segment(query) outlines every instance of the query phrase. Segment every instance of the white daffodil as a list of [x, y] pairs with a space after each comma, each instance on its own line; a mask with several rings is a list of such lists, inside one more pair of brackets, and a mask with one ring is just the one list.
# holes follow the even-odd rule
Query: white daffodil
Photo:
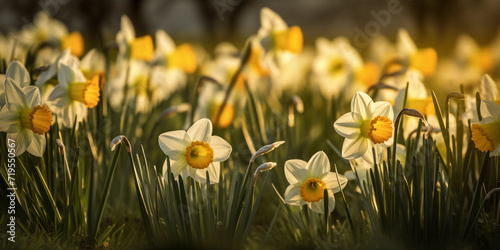
[[429, 76], [434, 74], [436, 67], [438, 58], [436, 51], [432, 48], [418, 49], [406, 30], [400, 29], [398, 35], [398, 44], [397, 42], [398, 55], [403, 59], [405, 64], [407, 65], [409, 69], [415, 69], [421, 72], [425, 76]]
[[267, 51], [286, 51], [294, 53], [301, 53], [303, 46], [303, 37], [302, 30], [297, 26], [293, 26], [289, 28], [288, 26], [278, 14], [268, 8], [262, 8], [261, 13], [261, 26], [258, 32], [257, 36], [261, 41], [263, 48]]
[[126, 15], [121, 15], [121, 27], [120, 31], [116, 34], [116, 41], [119, 47], [119, 61], [128, 59], [133, 58], [148, 61], [152, 60], [154, 52], [153, 41], [150, 35], [135, 38], [135, 31], [133, 26], [130, 20]]
[[19, 83], [15, 82], [12, 78], [7, 78], [5, 82], [5, 99], [6, 103], [0, 111], [0, 131], [7, 132], [7, 139], [15, 140], [15, 153], [17, 157], [26, 151], [39, 158], [43, 155], [46, 145], [46, 140], [44, 134], [49, 130], [52, 123], [52, 113], [45, 105], [41, 105], [41, 99], [39, 89], [33, 86], [27, 86], [22, 88]]
[[351, 112], [345, 114], [335, 121], [334, 128], [341, 136], [345, 137], [342, 150], [342, 155], [345, 159], [352, 160], [362, 157], [363, 159], [372, 164], [374, 163], [372, 149], [375, 149], [377, 162], [380, 162], [384, 149], [392, 145], [393, 141], [393, 119], [394, 113], [390, 103], [382, 101], [378, 102], [374, 102], [368, 95], [362, 92], [357, 92], [353, 98], [351, 104]]
[[82, 35], [78, 32], [73, 32], [69, 33], [67, 27], [61, 22], [55, 19], [51, 18], [50, 14], [44, 11], [41, 11], [35, 15], [33, 22], [24, 26], [22, 31], [19, 36], [19, 41], [28, 46], [38, 46], [44, 43], [49, 43], [55, 47], [59, 48], [62, 51], [69, 48], [72, 54], [78, 57], [82, 56], [84, 51], [84, 41]]
[[325, 213], [324, 208], [324, 191], [326, 188], [328, 195], [328, 213], [332, 212], [335, 206], [334, 194], [338, 192], [346, 186], [348, 180], [344, 176], [331, 172], [330, 171], [330, 163], [326, 154], [322, 150], [313, 155], [308, 162], [296, 159], [285, 161], [285, 177], [290, 184], [287, 188], [284, 195], [287, 204], [299, 206], [306, 205], [313, 211], [319, 213]]
[[2, 108], [5, 104], [5, 85], [4, 83], [6, 79], [10, 78], [16, 83], [17, 83], [20, 88], [23, 88], [30, 85], [30, 77], [29, 73], [26, 69], [21, 63], [17, 61], [12, 61], [14, 62], [10, 63], [8, 67], [5, 75], [0, 75], [0, 108]]
[[[206, 182], [206, 173], [208, 172], [211, 184], [219, 182], [220, 162], [226, 160], [230, 156], [232, 149], [231, 145], [219, 136], [212, 136], [212, 123], [207, 119], [200, 119], [195, 123], [186, 131], [180, 130], [172, 131], [164, 133], [159, 136], [159, 145], [163, 152], [169, 157], [171, 170], [176, 179], [179, 175], [184, 179], [189, 176], [200, 183]], [[165, 173], [167, 166], [167, 160], [166, 159], [163, 169], [165, 175], [170, 173]]]
[[[229, 98], [228, 102], [225, 105], [223, 110], [219, 111], [223, 103], [225, 96], [225, 89], [220, 86], [212, 84], [205, 84], [202, 90], [199, 95], [198, 100], [198, 105], [195, 111], [194, 115], [195, 119], [203, 118], [207, 118], [214, 122], [216, 127], [221, 128], [227, 128], [232, 124], [236, 114], [235, 109], [236, 109], [234, 103], [238, 100], [234, 98]], [[215, 119], [219, 119], [216, 123]]]
[[63, 127], [72, 127], [76, 115], [77, 117], [77, 123], [81, 122], [87, 115], [88, 108], [93, 108], [98, 104], [100, 95], [99, 77], [97, 76], [87, 80], [81, 71], [76, 67], [72, 67], [61, 62], [58, 67], [58, 83], [49, 96], [50, 105], [58, 117], [58, 120]]
[[362, 90], [365, 91], [379, 79], [380, 71], [376, 64], [370, 62], [364, 63], [358, 52], [352, 47], [347, 39], [342, 36], [331, 41], [324, 38], [318, 38], [316, 42], [317, 54], [314, 60], [312, 70], [314, 82], [319, 85], [322, 94], [327, 98], [338, 97], [341, 91], [348, 87], [351, 93]]
[[155, 35], [156, 45], [157, 45], [154, 57], [155, 62], [162, 65], [167, 68], [178, 69], [185, 73], [190, 74], [194, 73], [197, 68], [197, 60], [196, 55], [191, 45], [187, 44], [182, 44], [177, 47], [172, 39], [167, 33], [162, 30], [158, 30]]
[[[499, 88], [500, 86], [496, 84], [492, 78], [486, 73], [482, 78], [481, 83], [479, 87], [479, 93], [482, 100], [490, 100], [500, 104], [500, 97]], [[462, 116], [464, 124], [467, 124], [469, 119], [473, 122], [478, 122], [479, 120], [477, 112], [476, 103], [476, 96], [465, 95], [466, 112]]]
[[474, 141], [476, 148], [483, 152], [489, 151], [491, 156], [500, 156], [500, 105], [490, 100], [481, 101], [480, 111], [483, 119], [478, 123], [473, 123], [471, 126], [472, 141]]

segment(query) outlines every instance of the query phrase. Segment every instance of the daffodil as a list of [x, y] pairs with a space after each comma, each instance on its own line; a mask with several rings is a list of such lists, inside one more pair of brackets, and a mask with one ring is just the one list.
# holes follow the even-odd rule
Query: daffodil
[[58, 117], [58, 120], [63, 127], [72, 127], [76, 115], [77, 117], [77, 123], [81, 122], [87, 116], [88, 108], [93, 108], [98, 104], [100, 95], [99, 77], [95, 76], [87, 81], [82, 72], [76, 67], [72, 67], [61, 62], [58, 67], [58, 83], [49, 96], [49, 101], [51, 101], [51, 107]]
[[169, 158], [165, 160], [164, 171], [166, 170], [167, 160], [169, 159], [172, 173], [176, 179], [179, 175], [184, 179], [189, 176], [200, 183], [206, 182], [206, 173], [208, 172], [211, 184], [219, 182], [220, 162], [227, 160], [230, 155], [232, 148], [230, 144], [219, 136], [212, 136], [212, 123], [207, 119], [201, 119], [196, 122], [186, 131], [180, 130], [172, 131], [164, 133], [159, 136], [159, 144], [161, 149]]
[[6, 75], [0, 75], [0, 108], [2, 108], [5, 104], [6, 99], [5, 96], [6, 95], [5, 90], [5, 85], [4, 83], [6, 79], [10, 78], [22, 88], [23, 88], [30, 85], [30, 77], [29, 73], [26, 69], [21, 63], [17, 61], [12, 61], [14, 62], [10, 63], [5, 74]]
[[135, 37], [135, 31], [132, 24], [130, 20], [126, 15], [122, 15], [121, 20], [121, 27], [120, 31], [116, 34], [116, 41], [119, 47], [119, 60], [124, 59], [128, 59], [133, 58], [148, 61], [152, 60], [154, 55], [154, 50], [153, 41], [150, 35], [139, 37]]
[[357, 92], [353, 98], [351, 104], [351, 112], [345, 114], [338, 119], [334, 124], [335, 131], [345, 138], [342, 150], [342, 155], [345, 159], [352, 160], [362, 157], [363, 159], [372, 164], [374, 163], [372, 149], [375, 149], [376, 157], [377, 161], [380, 161], [384, 149], [392, 145], [393, 141], [393, 119], [394, 113], [390, 103], [383, 101], [375, 102], [366, 94], [362, 92]]
[[[499, 85], [495, 83], [493, 79], [487, 74], [482, 77], [479, 89], [479, 93], [482, 100], [490, 100], [500, 104], [500, 100]], [[478, 122], [479, 120], [477, 112], [476, 101], [476, 96], [465, 95], [466, 112], [462, 116], [464, 124], [467, 124], [469, 119], [473, 122]]]
[[162, 30], [157, 30], [155, 37], [157, 47], [155, 53], [154, 57], [156, 62], [168, 68], [175, 68], [180, 70], [186, 73], [191, 74], [195, 72], [197, 68], [197, 60], [196, 55], [191, 45], [187, 44], [182, 44], [177, 47], [172, 39], [167, 33]]
[[78, 32], [73, 32], [69, 33], [67, 27], [61, 22], [52, 18], [46, 11], [41, 11], [35, 15], [33, 22], [25, 26], [19, 37], [21, 42], [30, 46], [38, 46], [44, 43], [48, 43], [62, 51], [66, 49], [70, 50], [71, 54], [78, 57], [82, 56], [84, 51], [84, 41], [82, 35]]
[[483, 152], [491, 152], [489, 156], [500, 156], [500, 105], [490, 100], [481, 101], [480, 111], [483, 119], [478, 123], [473, 123], [471, 126], [472, 141], [474, 141], [476, 148]]
[[352, 47], [347, 39], [342, 36], [331, 41], [324, 38], [318, 38], [316, 42], [317, 54], [314, 60], [312, 70], [313, 73], [312, 80], [318, 84], [323, 95], [328, 98], [337, 97], [346, 87], [350, 88], [348, 92], [362, 90], [366, 90], [378, 80], [380, 74], [380, 70], [376, 64], [369, 62], [364, 63], [358, 52]]
[[428, 76], [433, 75], [436, 69], [438, 59], [436, 51], [432, 48], [419, 49], [415, 44], [411, 38], [406, 30], [400, 29], [398, 35], [398, 42], [397, 46], [398, 50], [398, 54], [404, 61], [407, 66], [411, 69], [415, 69], [421, 72], [424, 76]]
[[41, 99], [39, 89], [33, 86], [20, 87], [22, 86], [10, 77], [5, 80], [5, 104], [0, 111], [0, 131], [7, 132], [7, 139], [15, 140], [15, 153], [17, 157], [26, 151], [35, 156], [41, 157], [45, 151], [46, 141], [44, 134], [49, 130], [52, 123], [52, 114], [46, 105], [41, 105]]
[[105, 84], [105, 60], [104, 55], [95, 49], [92, 49], [83, 57], [80, 63], [79, 67], [82, 72], [86, 78], [90, 79], [97, 75], [97, 76], [101, 78], [101, 87], [102, 89], [104, 82]]
[[268, 8], [262, 8], [261, 13], [261, 27], [258, 32], [258, 36], [261, 40], [262, 45], [266, 51], [286, 51], [294, 53], [301, 53], [303, 46], [303, 36], [301, 28], [297, 26], [288, 27], [288, 26], [280, 16], [276, 13]]
[[[284, 197], [287, 204], [299, 206], [307, 205], [312, 211], [319, 213], [325, 213], [324, 208], [324, 200], [328, 198], [328, 213], [332, 212], [335, 206], [335, 201], [334, 194], [338, 192], [347, 185], [347, 178], [341, 175], [337, 175], [336, 173], [330, 172], [330, 163], [326, 154], [322, 150], [313, 155], [309, 161], [307, 162], [298, 159], [288, 160], [285, 164], [285, 177], [290, 184], [285, 191]], [[324, 197], [324, 190], [327, 190], [328, 197]]]

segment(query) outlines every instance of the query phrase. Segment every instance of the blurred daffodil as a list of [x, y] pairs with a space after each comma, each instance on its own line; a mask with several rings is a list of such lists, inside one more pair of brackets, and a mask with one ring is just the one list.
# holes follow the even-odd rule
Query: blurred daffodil
[[428, 76], [433, 75], [436, 69], [438, 57], [436, 51], [432, 48], [418, 49], [406, 30], [400, 29], [398, 35], [398, 42], [397, 47], [399, 56], [404, 60], [406, 65], [411, 69], [415, 69], [421, 72], [424, 76]]
[[98, 104], [100, 95], [99, 77], [97, 76], [87, 80], [81, 71], [76, 67], [72, 67], [61, 62], [58, 67], [58, 83], [49, 96], [49, 100], [52, 104], [51, 107], [58, 117], [58, 120], [63, 127], [71, 127], [77, 115], [77, 123], [82, 121], [87, 115], [88, 108], [93, 108]]
[[351, 112], [345, 114], [338, 119], [334, 124], [334, 128], [341, 136], [345, 137], [342, 150], [342, 155], [345, 159], [352, 160], [362, 157], [363, 159], [372, 164], [374, 163], [372, 149], [375, 149], [376, 157], [379, 163], [384, 149], [392, 145], [393, 141], [393, 119], [394, 113], [390, 103], [382, 101], [378, 102], [374, 102], [368, 95], [362, 92], [357, 92], [353, 98], [351, 104]]
[[116, 41], [119, 47], [119, 55], [120, 59], [128, 59], [132, 58], [144, 60], [149, 61], [153, 59], [154, 51], [153, 41], [150, 35], [140, 37], [136, 37], [134, 28], [130, 20], [126, 15], [122, 15], [121, 20], [121, 27], [120, 31], [116, 34]]
[[[500, 104], [500, 100], [499, 85], [495, 83], [493, 79], [487, 74], [482, 77], [479, 89], [479, 93], [482, 100], [490, 100]], [[477, 113], [476, 98], [475, 96], [465, 95], [466, 112], [462, 116], [464, 122], [466, 125], [469, 119], [473, 122], [478, 122], [479, 118]]]
[[52, 114], [46, 105], [41, 105], [41, 100], [39, 88], [32, 86], [21, 87], [20, 83], [9, 77], [5, 82], [5, 104], [0, 111], [0, 131], [7, 132], [7, 139], [15, 140], [15, 153], [17, 157], [26, 151], [35, 156], [41, 157], [45, 151], [46, 141], [44, 134], [49, 130], [52, 123]]
[[[308, 162], [296, 159], [285, 161], [285, 176], [290, 185], [287, 188], [284, 195], [285, 200], [287, 204], [299, 206], [306, 205], [313, 211], [317, 213], [328, 213], [332, 212], [335, 206], [335, 201], [334, 194], [338, 192], [347, 185], [347, 178], [341, 175], [337, 175], [336, 173], [330, 172], [330, 163], [326, 154], [322, 150], [313, 155]], [[328, 198], [328, 211], [324, 211], [324, 200]], [[329, 197], [324, 197], [324, 192], [326, 189]]]
[[189, 176], [200, 183], [206, 183], [206, 173], [208, 172], [211, 184], [219, 182], [220, 162], [227, 160], [231, 153], [232, 149], [231, 145], [226, 141], [220, 137], [216, 136], [212, 136], [212, 123], [207, 119], [201, 119], [196, 122], [186, 131], [180, 130], [172, 131], [164, 133], [159, 136], [159, 145], [163, 152], [169, 157], [165, 162], [163, 171], [166, 171], [167, 161], [169, 159], [172, 173], [176, 179], [179, 175], [184, 179]]
[[500, 156], [500, 105], [490, 100], [481, 101], [480, 111], [483, 118], [479, 123], [473, 123], [471, 126], [472, 141], [474, 141], [476, 148], [483, 152], [491, 152], [489, 156]]
[[261, 40], [262, 45], [266, 51], [286, 51], [294, 53], [301, 53], [303, 46], [303, 36], [301, 28], [297, 26], [288, 27], [288, 26], [278, 14], [268, 8], [262, 8], [261, 13], [261, 26], [259, 31], [258, 36]]
[[177, 47], [171, 37], [167, 35], [167, 33], [162, 30], [157, 30], [155, 37], [157, 46], [154, 57], [156, 62], [168, 68], [175, 68], [185, 73], [191, 74], [195, 72], [197, 68], [197, 60], [196, 55], [191, 45], [187, 44], [182, 44]]

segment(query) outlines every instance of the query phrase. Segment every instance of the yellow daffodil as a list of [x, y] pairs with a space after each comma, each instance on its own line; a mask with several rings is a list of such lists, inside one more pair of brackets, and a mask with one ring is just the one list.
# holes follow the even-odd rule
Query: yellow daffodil
[[159, 145], [163, 152], [169, 157], [165, 162], [163, 171], [166, 171], [167, 161], [169, 159], [172, 173], [177, 179], [179, 175], [184, 179], [189, 176], [200, 183], [206, 183], [206, 173], [208, 172], [211, 184], [219, 182], [220, 162], [227, 160], [231, 153], [232, 149], [230, 144], [220, 137], [216, 136], [212, 136], [212, 123], [207, 119], [201, 119], [196, 122], [186, 131], [180, 130], [172, 131], [164, 133], [159, 136]]
[[285, 176], [290, 185], [287, 188], [284, 195], [285, 200], [287, 204], [299, 206], [306, 205], [313, 211], [317, 213], [325, 213], [324, 208], [324, 190], [327, 190], [328, 196], [328, 209], [327, 213], [331, 213], [335, 206], [335, 201], [334, 194], [338, 192], [347, 185], [347, 178], [341, 175], [337, 175], [336, 173], [330, 172], [330, 163], [326, 154], [322, 150], [313, 155], [308, 162], [296, 159], [285, 161]]
[[39, 89], [33, 86], [20, 87], [22, 86], [10, 77], [5, 80], [5, 104], [0, 111], [0, 131], [7, 132], [7, 139], [15, 140], [15, 153], [17, 157], [26, 151], [35, 156], [41, 157], [45, 151], [46, 141], [44, 134], [49, 130], [53, 120], [51, 111], [45, 105], [41, 105], [41, 99]]
[[128, 59], [133, 58], [148, 61], [152, 60], [154, 55], [154, 50], [153, 41], [150, 35], [139, 37], [135, 37], [135, 31], [132, 24], [130, 20], [126, 15], [122, 15], [121, 20], [121, 27], [120, 31], [116, 34], [116, 42], [118, 43], [119, 49], [120, 54], [119, 55], [120, 59]]
[[51, 101], [51, 107], [58, 117], [58, 120], [63, 127], [71, 127], [77, 115], [77, 123], [81, 122], [87, 115], [87, 109], [95, 107], [99, 101], [100, 94], [99, 77], [96, 76], [88, 80], [84, 77], [83, 73], [76, 67], [72, 67], [61, 62], [58, 67], [58, 83], [49, 96], [49, 101]]
[[334, 124], [334, 128], [341, 136], [345, 137], [342, 150], [342, 155], [345, 159], [352, 160], [361, 157], [369, 163], [374, 163], [372, 149], [375, 149], [377, 161], [380, 161], [384, 149], [392, 145], [393, 141], [393, 119], [394, 113], [390, 103], [382, 101], [378, 102], [374, 102], [368, 95], [362, 92], [357, 92], [353, 98], [351, 104], [351, 112], [345, 114], [338, 119]]
[[500, 105], [490, 100], [481, 101], [480, 111], [483, 119], [478, 123], [472, 123], [471, 128], [472, 141], [474, 141], [476, 148], [483, 152], [491, 152], [489, 156], [500, 156]]

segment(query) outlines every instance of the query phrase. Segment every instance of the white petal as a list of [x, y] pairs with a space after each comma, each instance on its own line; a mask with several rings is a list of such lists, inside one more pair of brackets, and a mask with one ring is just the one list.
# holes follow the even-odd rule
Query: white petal
[[75, 81], [75, 75], [74, 71], [71, 67], [64, 63], [59, 63], [58, 68], [58, 74], [57, 72], [59, 84], [60, 85], [64, 87], [68, 86], [73, 82]]
[[210, 184], [214, 184], [219, 182], [220, 167], [220, 163], [218, 162], [212, 162], [207, 168], [203, 169], [197, 169], [190, 167], [189, 168], [189, 173], [192, 178], [196, 181], [201, 183], [205, 183], [206, 181], [206, 175], [207, 171], [210, 177]]
[[44, 135], [40, 135], [36, 134], [33, 133], [33, 136], [30, 144], [27, 150], [29, 153], [37, 157], [42, 157], [46, 147], [46, 139]]
[[374, 159], [374, 157], [372, 149], [373, 147], [375, 150], [376, 162], [378, 165], [381, 161], [383, 157], [383, 154], [385, 150], [385, 148], [382, 144], [372, 145], [374, 144], [370, 142], [368, 147], [365, 153], [362, 157], [363, 159], [364, 160], [371, 164], [375, 164]]
[[190, 145], [190, 141], [189, 137], [186, 132], [187, 131], [179, 130], [175, 130], [177, 131], [172, 131], [161, 134], [158, 139], [159, 145], [163, 152], [174, 160], [178, 160], [179, 159], [174, 159], [174, 154], [179, 151], [181, 151], [185, 152], [186, 148]]
[[188, 129], [187, 133], [192, 141], [202, 141], [208, 143], [210, 143], [210, 139], [212, 134], [212, 124], [210, 120], [205, 118], [202, 118], [196, 122]]
[[69, 98], [63, 98], [68, 95], [68, 89], [64, 87], [61, 85], [57, 85], [52, 91], [49, 96], [48, 99], [49, 100], [55, 100], [55, 99], [63, 97], [62, 99], [68, 100], [67, 99]]
[[41, 104], [41, 96], [39, 88], [35, 86], [27, 86], [22, 89], [25, 94], [28, 101], [27, 105], [29, 106], [27, 107], [33, 107], [37, 105]]
[[290, 184], [301, 183], [307, 180], [308, 176], [307, 166], [307, 162], [300, 160], [296, 159], [292, 159], [285, 162], [285, 176], [287, 180]]
[[355, 138], [359, 136], [360, 132], [360, 128], [361, 124], [353, 119], [352, 112], [350, 112], [343, 115], [338, 119], [336, 120], [334, 124], [334, 128], [338, 134], [344, 137], [349, 138]]
[[342, 154], [342, 156], [346, 159], [352, 160], [363, 156], [368, 148], [369, 143], [368, 142], [369, 139], [359, 136], [358, 138], [354, 139], [352, 139], [346, 138], [343, 143]]
[[492, 78], [487, 74], [485, 74], [481, 80], [480, 91], [481, 94], [484, 99], [492, 100], [496, 100], [500, 97], [497, 86], [496, 85]]
[[482, 117], [492, 117], [497, 120], [500, 120], [500, 105], [493, 101], [489, 100], [482, 100], [481, 103], [480, 110]]
[[363, 92], [357, 92], [353, 98], [351, 104], [351, 112], [357, 113], [360, 114], [363, 119], [367, 119], [370, 118], [372, 113], [374, 109], [374, 105], [373, 101], [370, 96]]
[[32, 131], [27, 129], [22, 129], [17, 133], [11, 134], [7, 134], [7, 139], [13, 139], [15, 142], [15, 151], [16, 149], [15, 155], [18, 156], [25, 152], [28, 147], [30, 143]]
[[0, 131], [8, 133], [14, 133], [18, 131], [19, 129], [20, 123], [19, 114], [16, 112], [11, 112], [7, 106], [6, 104], [0, 111]]
[[296, 183], [298, 184], [293, 184], [288, 186], [285, 192], [284, 197], [286, 203], [291, 205], [300, 206], [305, 205], [307, 202], [303, 200], [303, 199], [300, 195], [300, 189], [301, 183]]
[[6, 77], [10, 77], [22, 87], [29, 86], [30, 84], [30, 77], [29, 73], [26, 69], [21, 63], [17, 61], [12, 61], [14, 62], [10, 63], [7, 69], [6, 73]]
[[126, 15], [122, 15], [121, 18], [121, 30], [119, 31], [123, 32], [123, 36], [124, 35], [126, 40], [129, 41], [134, 39], [135, 37], [135, 31], [131, 21], [130, 20]]
[[[183, 180], [184, 179], [188, 176], [189, 176], [187, 167], [188, 168], [189, 167], [185, 159], [179, 159], [181, 160], [177, 161], [170, 160], [170, 163], [171, 171], [175, 179], [176, 177], [176, 180], [180, 174]], [[164, 176], [164, 178], [168, 179], [167, 167], [167, 159], [166, 159], [163, 166]]]
[[323, 151], [319, 151], [311, 157], [311, 158], [307, 164], [306, 169], [307, 167], [308, 171], [312, 177], [316, 177], [317, 178], [321, 176], [325, 173], [330, 171], [330, 164], [329, 160], [327, 156]]
[[28, 108], [27, 105], [27, 99], [25, 94], [22, 90], [21, 87], [10, 78], [7, 78], [5, 82], [6, 104], [9, 108], [11, 110], [13, 110], [10, 105], [20, 106], [18, 107]]
[[374, 118], [377, 116], [384, 116], [388, 118], [393, 122], [394, 114], [391, 104], [389, 102], [381, 101], [379, 102], [375, 102], [374, 104], [375, 110], [373, 113], [372, 118]]
[[157, 50], [163, 54], [165, 54], [163, 56], [167, 53], [172, 52], [175, 48], [175, 44], [171, 37], [164, 31], [162, 30], [157, 30], [155, 34], [156, 46]]
[[[337, 174], [332, 172], [328, 172], [324, 178], [321, 180], [326, 183], [326, 188], [330, 190], [334, 193], [337, 193], [347, 185], [348, 180], [345, 176], [341, 175], [338, 175], [338, 181], [337, 178]], [[340, 189], [339, 186], [339, 180], [340, 182]]]
[[232, 148], [230, 144], [219, 136], [213, 136], [211, 137], [210, 146], [214, 152], [214, 161], [217, 162], [221, 162], [227, 160], [230, 155], [232, 151]]

